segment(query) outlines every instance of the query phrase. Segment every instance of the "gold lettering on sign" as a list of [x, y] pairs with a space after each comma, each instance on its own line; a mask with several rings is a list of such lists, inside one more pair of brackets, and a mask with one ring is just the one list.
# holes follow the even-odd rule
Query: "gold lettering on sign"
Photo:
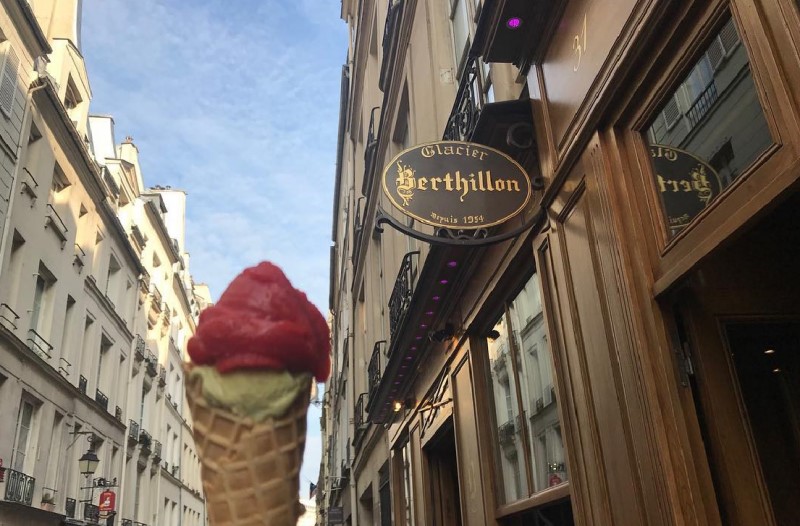
[[580, 66], [582, 57], [587, 50], [587, 16], [585, 12], [583, 22], [582, 31], [574, 36], [573, 43], [573, 49], [575, 53], [576, 62], [573, 68], [573, 72], [577, 72]]

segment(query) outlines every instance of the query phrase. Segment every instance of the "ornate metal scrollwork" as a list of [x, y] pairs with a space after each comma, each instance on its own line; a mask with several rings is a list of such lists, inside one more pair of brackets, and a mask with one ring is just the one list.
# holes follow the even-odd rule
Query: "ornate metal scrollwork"
[[453, 109], [446, 125], [443, 140], [451, 140], [468, 141], [476, 127], [481, 108], [481, 96], [477, 84], [478, 70], [477, 57], [470, 57], [466, 65], [460, 82]]

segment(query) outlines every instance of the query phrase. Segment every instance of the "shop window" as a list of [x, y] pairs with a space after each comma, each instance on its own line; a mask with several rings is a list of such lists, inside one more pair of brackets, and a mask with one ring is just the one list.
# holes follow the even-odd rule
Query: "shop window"
[[555, 392], [552, 359], [544, 322], [538, 277], [534, 274], [515, 298], [505, 306], [503, 314], [494, 326], [488, 345], [490, 385], [495, 422], [496, 463], [499, 499], [504, 504], [520, 500], [567, 481], [568, 477], [565, 463], [564, 446]]
[[650, 149], [656, 189], [660, 196], [670, 236], [674, 236], [687, 226], [751, 165], [755, 159], [771, 145], [772, 141], [753, 79], [745, 47], [740, 44], [740, 38], [733, 20], [729, 18], [712, 37], [683, 80], [671, 94], [648, 128], [646, 134]]

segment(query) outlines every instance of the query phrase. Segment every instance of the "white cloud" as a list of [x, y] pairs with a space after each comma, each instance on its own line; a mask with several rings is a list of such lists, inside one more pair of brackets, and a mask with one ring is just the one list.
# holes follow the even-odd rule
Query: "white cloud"
[[[339, 19], [339, 3], [322, 0], [279, 1], [241, 0], [234, 3], [221, 0], [186, 1], [168, 0], [85, 0], [82, 45], [93, 89], [92, 112], [114, 114], [118, 141], [131, 134], [139, 149], [146, 184], [179, 187], [187, 191], [187, 244], [195, 280], [207, 282], [216, 297], [242, 268], [268, 258], [283, 267], [292, 281], [323, 311], [327, 308], [328, 263], [340, 72], [346, 49], [346, 26]], [[312, 406], [309, 417], [309, 434], [303, 473], [304, 489], [308, 479], [315, 480], [320, 458], [319, 411]]]

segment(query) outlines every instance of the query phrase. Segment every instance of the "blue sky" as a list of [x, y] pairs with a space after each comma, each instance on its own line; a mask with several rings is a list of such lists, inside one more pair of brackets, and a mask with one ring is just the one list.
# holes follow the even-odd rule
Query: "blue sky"
[[[215, 299], [242, 268], [269, 259], [282, 267], [295, 286], [303, 290], [324, 313], [327, 308], [330, 228], [338, 114], [340, 71], [346, 55], [346, 25], [339, 18], [340, 2], [329, 0], [134, 0], [84, 0], [81, 48], [87, 64], [92, 92], [91, 113], [114, 115], [117, 142], [130, 134], [139, 149], [145, 186], [168, 185], [188, 191], [186, 245], [191, 257], [191, 271], [196, 281], [208, 283]], [[301, 484], [304, 493], [308, 480], [316, 480], [320, 457], [319, 410], [312, 407], [309, 414], [309, 433]]]

